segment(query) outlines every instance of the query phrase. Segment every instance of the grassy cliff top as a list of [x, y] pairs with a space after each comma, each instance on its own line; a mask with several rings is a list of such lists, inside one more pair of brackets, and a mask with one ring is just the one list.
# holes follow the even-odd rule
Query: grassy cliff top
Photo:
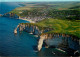
[[[42, 2], [44, 3], [40, 2], [39, 3], [37, 2], [33, 3], [26, 3], [20, 4], [24, 6], [16, 8], [10, 12], [13, 13], [14, 13], [21, 17], [27, 17], [25, 16], [31, 17], [38, 16], [36, 17], [41, 16], [45, 16], [50, 17], [52, 18], [41, 20], [43, 21], [38, 22], [34, 24], [30, 23], [31, 25], [35, 25], [39, 27], [40, 29], [44, 29], [50, 27], [48, 28], [52, 28], [55, 29], [46, 33], [56, 33], [67, 34], [77, 36], [79, 39], [80, 37], [80, 24], [79, 26], [80, 22], [80, 17], [79, 19], [80, 13], [80, 5], [79, 7], [80, 3], [80, 2], [47, 2], [49, 3], [45, 2], [47, 3]], [[55, 19], [50, 19], [53, 18], [54, 18], [55, 16]], [[74, 20], [75, 21], [70, 21], [70, 20]], [[61, 20], [62, 19], [64, 20]]]
[[54, 19], [48, 18], [50, 19], [45, 19], [39, 22], [35, 23], [36, 24], [30, 23], [33, 25], [37, 25], [39, 27], [47, 27], [55, 29], [46, 33], [56, 33], [67, 34], [77, 36], [79, 39], [80, 37], [80, 27], [79, 23], [80, 25], [80, 20], [73, 21], [67, 20]]
[[80, 25], [80, 20], [76, 21], [63, 20], [55, 19], [45, 19], [35, 24], [45, 27], [43, 26], [47, 26], [55, 29], [47, 33], [54, 33], [52, 32], [57, 33], [62, 33], [67, 34], [74, 35], [80, 38], [80, 27], [79, 23]]

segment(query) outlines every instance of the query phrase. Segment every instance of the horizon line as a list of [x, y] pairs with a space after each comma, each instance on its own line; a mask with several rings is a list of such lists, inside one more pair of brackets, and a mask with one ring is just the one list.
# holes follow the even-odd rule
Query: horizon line
[[1, 2], [80, 2], [80, 1], [0, 1]]

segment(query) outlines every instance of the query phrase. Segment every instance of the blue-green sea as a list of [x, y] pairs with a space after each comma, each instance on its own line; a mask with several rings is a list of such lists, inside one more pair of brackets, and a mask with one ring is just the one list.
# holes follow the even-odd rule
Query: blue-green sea
[[[17, 26], [19, 23], [24, 23], [22, 22], [27, 23], [25, 22], [29, 23], [30, 22], [18, 19], [5, 17], [0, 17], [0, 56], [20, 56], [35, 57], [47, 57], [45, 56], [49, 57], [60, 56], [66, 55], [65, 54], [52, 48], [44, 48], [44, 46], [40, 52], [36, 52], [35, 49], [37, 45], [37, 37], [33, 36], [35, 35], [31, 35], [28, 33], [23, 31], [22, 33], [17, 32], [19, 33], [16, 35], [15, 36], [13, 32], [14, 30]], [[16, 8], [17, 7], [21, 7], [17, 2], [13, 3], [15, 2], [0, 2], [0, 14], [3, 14], [8, 12]], [[55, 54], [52, 53], [55, 52]]]

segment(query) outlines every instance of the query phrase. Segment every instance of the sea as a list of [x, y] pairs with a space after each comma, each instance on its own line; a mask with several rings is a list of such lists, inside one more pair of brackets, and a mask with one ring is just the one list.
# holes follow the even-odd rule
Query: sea
[[[33, 35], [30, 34], [24, 31], [21, 33], [17, 32], [19, 33], [16, 35], [14, 34], [14, 30], [17, 26], [19, 23], [29, 23], [29, 21], [26, 21], [18, 19], [5, 17], [0, 17], [0, 56], [17, 56], [21, 57], [19, 56], [33, 57], [53, 57], [57, 56], [55, 57], [64, 56], [65, 57], [66, 56], [65, 53], [59, 51], [53, 48], [47, 48], [43, 47], [41, 50], [41, 51], [38, 52], [35, 50], [38, 42], [37, 40], [38, 38]], [[19, 2], [0, 2], [0, 14], [4, 14], [9, 12], [16, 8], [17, 7], [21, 7], [21, 5], [19, 5]]]

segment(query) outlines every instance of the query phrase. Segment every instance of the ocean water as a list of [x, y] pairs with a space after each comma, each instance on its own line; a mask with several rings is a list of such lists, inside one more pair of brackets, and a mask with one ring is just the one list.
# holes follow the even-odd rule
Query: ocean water
[[[34, 46], [37, 46], [37, 38], [35, 36], [28, 34], [30, 33], [24, 32], [20, 33], [18, 32], [17, 36], [16, 34], [15, 36], [13, 32], [16, 27], [19, 23], [24, 23], [22, 22], [26, 23], [27, 22], [28, 24], [28, 21], [21, 20], [13, 18], [12, 20], [12, 18], [4, 17], [0, 17], [0, 56], [26, 56], [31, 57], [29, 56], [34, 57], [32, 56], [37, 57], [44, 57], [48, 56], [46, 57], [55, 56], [61, 56], [65, 54], [58, 51], [54, 50], [56, 49], [44, 48], [44, 46], [40, 52], [36, 52], [35, 49], [36, 47]], [[21, 6], [17, 4], [19, 3], [14, 2], [16, 3], [10, 2], [5, 2], [1, 3], [0, 1], [0, 14], [3, 14], [8, 12], [12, 10], [17, 7], [19, 7]], [[53, 54], [54, 51], [56, 54]]]

